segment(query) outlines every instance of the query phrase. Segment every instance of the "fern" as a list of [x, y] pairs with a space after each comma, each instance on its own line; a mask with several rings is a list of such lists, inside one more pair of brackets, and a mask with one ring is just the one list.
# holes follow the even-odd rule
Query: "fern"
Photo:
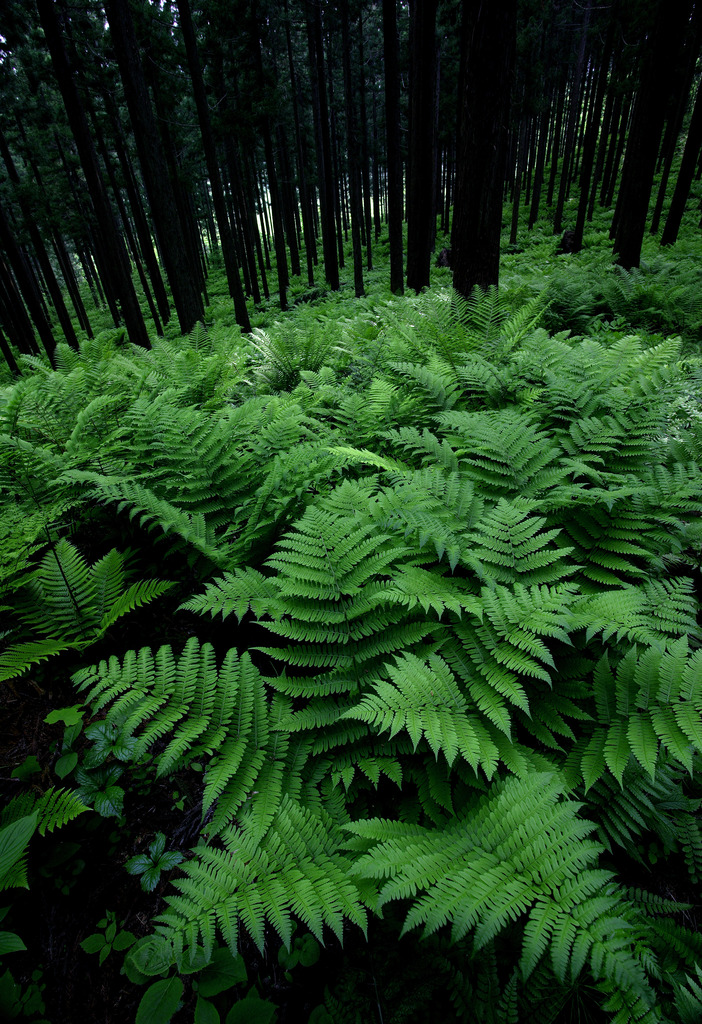
[[153, 600], [172, 588], [172, 583], [153, 580], [140, 581], [125, 588], [124, 557], [115, 548], [90, 567], [76, 548], [68, 540], [60, 539], [47, 554], [38, 567], [22, 579], [15, 596], [13, 610], [27, 631], [44, 636], [39, 639], [12, 643], [0, 655], [0, 679], [8, 679], [20, 674], [30, 665], [68, 648], [82, 649], [104, 634], [120, 617]]

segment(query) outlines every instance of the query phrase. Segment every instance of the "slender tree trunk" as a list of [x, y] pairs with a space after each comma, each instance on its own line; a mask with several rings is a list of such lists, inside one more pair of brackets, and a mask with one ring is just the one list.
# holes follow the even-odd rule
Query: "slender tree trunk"
[[580, 192], [578, 209], [572, 244], [574, 252], [578, 252], [582, 248], [584, 231], [589, 199], [590, 186], [598, 137], [602, 120], [602, 109], [614, 40], [615, 20], [611, 15], [594, 94], [591, 102], [583, 146], [583, 153], [580, 174]]
[[9, 369], [14, 376], [20, 376], [21, 372], [13, 354], [7, 339], [1, 328], [0, 329], [0, 351]]
[[463, 1], [462, 58], [465, 62], [461, 77], [462, 83], [459, 147], [452, 242], [455, 290], [468, 298], [476, 285], [484, 289], [498, 284], [501, 222], [510, 93], [516, 45], [516, 0], [506, 0], [499, 4]]
[[5, 253], [20, 290], [30, 316], [36, 328], [49, 360], [53, 363], [56, 341], [44, 310], [37, 280], [24, 254], [16, 241], [5, 211], [0, 203], [0, 247]]
[[221, 176], [197, 47], [194, 28], [188, 0], [176, 0], [198, 118], [203, 148], [211, 190], [230, 295], [233, 299], [237, 323], [246, 334], [252, 331], [238, 268], [233, 234], [227, 213]]
[[645, 64], [628, 142], [620, 189], [621, 202], [614, 241], [614, 249], [618, 256], [618, 263], [626, 269], [638, 267], [661, 134], [671, 92], [670, 69], [675, 65], [689, 21], [691, 6], [690, 0], [660, 0], [657, 8], [651, 48]]
[[39, 350], [30, 318], [11, 272], [10, 268], [0, 252], [0, 319], [10, 334], [14, 343], [23, 354], [39, 355]]
[[577, 59], [573, 75], [564, 149], [558, 195], [554, 216], [553, 233], [558, 235], [561, 231], [564, 206], [569, 187], [576, 139], [576, 126], [581, 109], [581, 105], [587, 36], [591, 14], [592, 0], [587, 0], [584, 14]]
[[176, 204], [155, 118], [148, 93], [132, 19], [127, 0], [104, 0], [131, 121], [145, 185], [159, 241], [159, 247], [171, 288], [181, 331], [187, 334], [204, 314], [201, 294], [193, 277], [187, 256], [186, 241], [182, 232]]
[[535, 164], [533, 188], [528, 224], [528, 229], [532, 230], [538, 218], [540, 206], [543, 183], [550, 111], [548, 104], [541, 115], [539, 122], [538, 141]]
[[409, 178], [407, 204], [408, 237], [407, 248], [407, 286], [418, 292], [430, 283], [430, 265], [435, 225], [434, 208], [434, 193], [435, 153], [436, 19], [438, 0], [410, 0], [410, 113], [409, 136]]
[[354, 105], [354, 89], [351, 68], [348, 0], [340, 0], [342, 31], [342, 57], [346, 114], [346, 126], [350, 188], [352, 244], [353, 248], [354, 282], [356, 298], [364, 294], [362, 246], [361, 241], [361, 176], [358, 164], [358, 133]]
[[78, 343], [74, 328], [64, 301], [61, 289], [56, 279], [45, 245], [28, 204], [22, 195], [20, 179], [4, 135], [0, 130], [0, 149], [10, 180], [16, 188], [16, 193], [25, 224], [44, 279], [66, 340], [73, 348], [78, 349]]
[[70, 65], [63, 40], [62, 27], [54, 0], [37, 0], [37, 9], [61, 95], [78, 152], [98, 224], [97, 251], [101, 266], [100, 271], [107, 287], [108, 280], [119, 301], [127, 332], [132, 342], [148, 348], [150, 343], [147, 331], [131, 278], [129, 264], [122, 237], [119, 232], [101, 178], [96, 155], [90, 136], [86, 117], [77, 87], [77, 69]]
[[316, 243], [314, 235], [313, 219], [310, 207], [310, 202], [300, 121], [298, 92], [299, 88], [294, 64], [288, 7], [288, 0], [284, 0], [286, 44], [287, 51], [295, 131], [297, 170], [307, 270], [308, 282], [309, 287], [314, 287], [314, 270], [316, 250]]
[[368, 128], [366, 98], [364, 51], [363, 30], [363, 13], [361, 8], [359, 14], [359, 86], [360, 104], [361, 160], [366, 256], [366, 263], [368, 271], [373, 269], [372, 244], [370, 165], [368, 142]]
[[400, 84], [399, 75], [396, 0], [383, 0], [383, 31], [385, 66], [385, 93], [388, 199], [387, 205], [390, 253], [390, 289], [395, 294], [404, 294], [402, 223], [403, 219], [403, 200], [402, 196], [403, 180], [400, 141]]
[[325, 276], [331, 290], [339, 290], [339, 265], [336, 247], [334, 186], [331, 142], [329, 128], [329, 113], [327, 101], [321, 16], [320, 5], [307, 0], [307, 23], [314, 121], [318, 152], [318, 169], [320, 185], [322, 241], [324, 254]]
[[686, 203], [689, 196], [697, 162], [702, 146], [702, 82], [698, 86], [692, 115], [674, 192], [661, 239], [661, 245], [670, 245], [676, 242]]

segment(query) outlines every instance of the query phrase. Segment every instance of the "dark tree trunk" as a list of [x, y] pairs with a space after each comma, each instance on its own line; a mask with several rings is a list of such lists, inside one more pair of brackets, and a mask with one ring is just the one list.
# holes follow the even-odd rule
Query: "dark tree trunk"
[[615, 21], [611, 14], [599, 70], [595, 91], [592, 98], [583, 145], [582, 161], [580, 171], [580, 192], [578, 209], [572, 244], [573, 252], [578, 252], [582, 248], [584, 231], [589, 199], [590, 185], [593, 169], [598, 136], [602, 120], [602, 110], [614, 39]]
[[620, 199], [614, 247], [620, 265], [626, 269], [639, 266], [648, 209], [660, 140], [671, 91], [670, 68], [675, 66], [690, 16], [691, 0], [660, 0], [657, 9], [650, 50], [644, 67], [626, 152], [620, 187]]
[[187, 334], [204, 314], [202, 297], [192, 274], [177, 208], [155, 118], [149, 96], [132, 19], [127, 0], [106, 0], [105, 6], [133, 130], [143, 177], [159, 242], [159, 247], [172, 293], [181, 331]]
[[74, 328], [64, 301], [62, 293], [54, 272], [43, 240], [30, 209], [19, 188], [20, 178], [3, 134], [0, 130], [0, 150], [10, 179], [17, 188], [17, 196], [27, 230], [44, 279], [66, 340], [73, 348], [78, 349], [78, 343]]
[[334, 183], [332, 164], [332, 152], [329, 125], [320, 5], [309, 0], [306, 5], [313, 112], [318, 154], [318, 167], [321, 207], [321, 225], [326, 279], [332, 291], [339, 289], [339, 265], [336, 247]]
[[93, 338], [93, 332], [80, 292], [72, 262], [63, 239], [58, 231], [54, 230], [52, 234], [52, 247], [79, 324], [89, 338]]
[[[601, 195], [602, 205], [608, 207], [612, 205], [616, 188], [621, 160], [624, 151], [627, 135], [632, 103], [632, 96], [622, 97], [622, 105], [619, 115], [617, 131], [613, 134], [606, 160]], [[614, 238], [614, 232], [610, 231], [610, 237]]]
[[[268, 115], [265, 111], [261, 114], [260, 127], [264, 145], [264, 151], [273, 225], [273, 235], [276, 258], [276, 268], [278, 281], [280, 306], [282, 310], [287, 309], [287, 298], [286, 291], [289, 284], [289, 279], [283, 220], [274, 151]], [[258, 77], [262, 89], [264, 81], [263, 64], [260, 39], [257, 34], [256, 40], [252, 42], [255, 47]], [[255, 30], [258, 35], [258, 27], [256, 23]]]
[[39, 351], [30, 319], [9, 267], [0, 253], [0, 319], [22, 354], [38, 355]]
[[548, 104], [541, 115], [539, 121], [538, 142], [535, 162], [533, 188], [527, 229], [531, 230], [538, 219], [544, 175], [545, 161], [548, 136], [548, 129], [550, 114], [550, 109]]
[[362, 246], [361, 239], [361, 176], [358, 164], [358, 133], [354, 105], [354, 92], [351, 68], [348, 0], [340, 0], [342, 31], [342, 55], [346, 116], [346, 126], [350, 188], [352, 244], [353, 249], [354, 283], [356, 298], [364, 294]]
[[410, 0], [410, 110], [409, 133], [409, 177], [407, 203], [408, 238], [407, 245], [407, 286], [418, 292], [430, 283], [430, 266], [435, 226], [434, 185], [436, 136], [435, 128], [436, 48], [436, 19], [438, 0]]
[[46, 316], [41, 297], [38, 283], [24, 253], [16, 241], [13, 232], [2, 205], [0, 205], [0, 248], [4, 251], [20, 290], [30, 316], [36, 328], [49, 359], [53, 363], [56, 342], [49, 322]]
[[8, 367], [13, 375], [16, 376], [22, 375], [6, 337], [1, 328], [0, 329], [0, 351]]
[[390, 289], [396, 295], [404, 292], [402, 222], [403, 218], [403, 199], [402, 195], [403, 181], [400, 141], [400, 84], [399, 75], [396, 0], [383, 0], [383, 31], [385, 74], [385, 92], [388, 198], [387, 202], [390, 255]]
[[316, 241], [314, 235], [313, 219], [311, 211], [303, 144], [300, 121], [299, 108], [298, 85], [294, 62], [288, 8], [288, 0], [284, 0], [286, 44], [288, 60], [295, 132], [298, 185], [299, 190], [307, 270], [308, 284], [311, 288], [314, 284], [314, 270], [316, 250]]
[[[194, 29], [188, 0], [177, 0], [177, 4], [195, 102], [217, 225], [219, 233], [230, 296], [234, 302], [236, 321], [246, 334], [252, 330], [240, 279], [233, 233], [228, 217], [221, 176], [197, 47]], [[116, 0], [108, 0], [111, 5]]]
[[676, 154], [677, 142], [681, 132], [692, 88], [700, 46], [702, 29], [702, 17], [696, 5], [692, 18], [694, 30], [686, 34], [686, 44], [687, 58], [679, 72], [682, 82], [674, 115], [668, 117], [665, 134], [659, 154], [659, 170], [662, 162], [662, 173], [656, 201], [651, 219], [650, 233], [655, 235], [659, 229], [668, 183]]
[[517, 156], [515, 163], [515, 176], [512, 201], [512, 214], [509, 240], [511, 245], [515, 244], [517, 240], [522, 182], [525, 174], [527, 154], [527, 120], [522, 119], [518, 137]]
[[368, 130], [366, 100], [364, 50], [363, 35], [363, 14], [361, 9], [359, 13], [359, 77], [360, 109], [361, 121], [360, 125], [361, 137], [361, 159], [365, 237], [367, 269], [373, 270], [372, 245], [371, 198], [370, 175], [370, 162], [368, 144]]
[[165, 324], [169, 322], [171, 311], [159, 264], [155, 254], [153, 240], [143, 205], [133, 166], [128, 155], [116, 104], [110, 93], [103, 94], [113, 128], [116, 153], [120, 164], [131, 211], [142, 255], [149, 277], [161, 320]]
[[585, 64], [585, 56], [592, 1], [588, 0], [584, 14], [577, 59], [572, 79], [572, 84], [565, 139], [558, 196], [554, 214], [553, 233], [558, 235], [561, 231], [564, 206], [570, 185], [576, 138], [576, 128], [581, 110], [581, 102]]
[[676, 241], [695, 172], [695, 169], [702, 145], [702, 82], [698, 87], [692, 115], [674, 192], [661, 240], [661, 245], [671, 245]]
[[484, 289], [498, 284], [501, 222], [510, 93], [516, 45], [516, 0], [505, 0], [501, 4], [484, 3], [479, 0], [463, 0], [462, 58], [465, 62], [461, 77], [462, 83], [459, 144], [452, 244], [454, 269], [453, 284], [459, 293], [468, 298], [476, 285]]
[[62, 27], [54, 0], [37, 0], [37, 8], [60, 92], [78, 152], [97, 221], [96, 253], [100, 262], [100, 273], [106, 286], [112, 290], [118, 299], [128, 335], [132, 342], [148, 348], [150, 343], [143, 317], [132, 282], [127, 254], [103, 185], [93, 144], [89, 132], [86, 116], [78, 91], [77, 68], [70, 64], [63, 40]]

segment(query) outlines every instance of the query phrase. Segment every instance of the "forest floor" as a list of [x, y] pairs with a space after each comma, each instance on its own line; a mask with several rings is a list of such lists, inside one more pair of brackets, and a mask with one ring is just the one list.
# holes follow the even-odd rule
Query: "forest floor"
[[[30, 888], [12, 892], [12, 923], [28, 949], [14, 954], [11, 969], [0, 976], [0, 1002], [10, 1018], [62, 1024], [158, 1021], [138, 1010], [145, 990], [124, 974], [125, 945], [150, 933], [170, 883], [164, 875], [149, 893], [124, 868], [129, 858], [146, 853], [156, 831], [168, 836], [169, 851], [188, 851], [199, 838], [202, 787], [189, 770], [156, 781], [142, 777], [132, 773], [120, 814], [85, 813], [31, 847], [29, 856]], [[602, 336], [646, 332], [651, 344], [670, 334], [682, 334], [685, 351], [696, 356], [702, 337], [702, 292], [695, 263], [696, 242], [683, 243], [664, 259], [650, 242], [647, 269], [625, 278], [611, 267], [611, 254], [600, 232], [592, 230], [582, 256], [556, 256], [557, 240], [545, 232], [525, 237], [503, 257], [503, 294], [517, 305], [544, 291], [549, 301], [541, 321], [548, 330]], [[432, 1021], [466, 1020], [435, 987], [434, 962], [422, 956], [419, 940], [394, 941], [397, 915], [390, 911], [385, 921], [373, 921], [368, 944], [352, 932], [343, 950], [335, 942], [323, 950], [315, 944], [293, 962], [272, 942], [264, 958], [250, 939], [241, 937], [251, 999], [260, 1001], [255, 1020], [277, 1020], [281, 1024], [325, 1024], [334, 1019], [329, 1002], [358, 1008], [355, 1020], [391, 1024], [424, 1020], [428, 1002], [433, 1006]], [[55, 773], [58, 760], [66, 753], [65, 722], [51, 720], [52, 713], [77, 705], [70, 677], [76, 666], [76, 653], [70, 651], [5, 683], [0, 712], [0, 792], [5, 803], [21, 792], [44, 792], [48, 786], [65, 784]], [[232, 643], [231, 627], [177, 610], [181, 597], [166, 596], [138, 613], [126, 616], [89, 650], [92, 661], [154, 642], [180, 644], [195, 633], [222, 655]], [[681, 856], [667, 859], [665, 873], [655, 874], [659, 845], [651, 836], [640, 871], [627, 860], [628, 884], [676, 901], [697, 901]], [[337, 303], [339, 322], [356, 320], [359, 331], [389, 299], [382, 281], [387, 272], [382, 243], [360, 315], [349, 283]], [[261, 330], [315, 314], [301, 283], [290, 292], [301, 303], [283, 315], [272, 302], [253, 322]], [[186, 976], [180, 1007], [172, 1018], [175, 1024], [210, 1024], [197, 983]], [[220, 278], [212, 280], [208, 329], [213, 338], [232, 329], [232, 313]], [[610, 1020], [601, 1008], [599, 996], [582, 986], [577, 1002], [585, 1020]], [[211, 995], [228, 1024], [240, 1020], [226, 998], [231, 986], [212, 984]], [[103, 553], [101, 539], [92, 537], [89, 527], [73, 536], [85, 552]], [[244, 624], [249, 633], [236, 644], [250, 649], [260, 642], [253, 625]], [[685, 924], [698, 931], [702, 914], [699, 906], [685, 913]], [[80, 732], [70, 750], [80, 760], [89, 744]], [[450, 271], [433, 268], [437, 289], [450, 284]], [[271, 373], [271, 359], [259, 372]]]

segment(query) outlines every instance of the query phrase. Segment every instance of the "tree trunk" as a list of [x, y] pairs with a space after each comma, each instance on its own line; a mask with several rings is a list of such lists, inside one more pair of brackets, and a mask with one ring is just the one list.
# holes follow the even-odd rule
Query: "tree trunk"
[[54, 0], [37, 0], [37, 8], [58, 85], [78, 152], [97, 221], [96, 251], [100, 264], [100, 273], [106, 285], [111, 287], [118, 299], [129, 338], [134, 343], [150, 348], [150, 341], [132, 282], [127, 254], [105, 191], [77, 84], [77, 68], [70, 65], [63, 41], [62, 27]]
[[[234, 302], [236, 321], [245, 333], [250, 333], [251, 326], [238, 268], [233, 233], [228, 217], [221, 176], [197, 47], [194, 29], [188, 0], [176, 0], [195, 102], [217, 225], [219, 233], [230, 296]], [[108, 0], [111, 5], [116, 0]]]
[[364, 294], [362, 245], [361, 240], [361, 176], [358, 164], [358, 133], [354, 105], [354, 93], [350, 57], [350, 41], [348, 0], [340, 0], [342, 31], [342, 57], [346, 115], [346, 125], [348, 160], [350, 184], [351, 220], [355, 294], [357, 298]]
[[618, 263], [627, 270], [639, 266], [648, 209], [660, 140], [671, 91], [670, 68], [675, 66], [690, 16], [691, 0], [659, 0], [648, 58], [645, 63], [627, 147], [620, 189], [619, 212], [613, 250], [618, 254]]
[[435, 150], [436, 22], [438, 0], [410, 0], [410, 111], [409, 134], [409, 176], [407, 206], [408, 238], [407, 247], [407, 286], [418, 292], [430, 283], [430, 266], [435, 224], [434, 197]]
[[321, 223], [325, 270], [325, 276], [331, 290], [339, 290], [339, 266], [336, 246], [334, 184], [332, 165], [332, 156], [324, 61], [320, 5], [306, 0], [307, 24], [313, 111], [318, 154], [318, 167], [321, 207]]
[[479, 0], [463, 0], [462, 59], [466, 62], [461, 76], [462, 84], [459, 145], [457, 157], [457, 180], [452, 238], [455, 290], [468, 298], [476, 285], [484, 289], [498, 284], [502, 207], [510, 94], [516, 46], [516, 0], [505, 0], [500, 4], [484, 3]]
[[403, 211], [403, 180], [400, 141], [400, 82], [399, 78], [396, 0], [383, 0], [383, 31], [385, 75], [385, 92], [388, 202], [387, 207], [390, 251], [390, 289], [395, 294], [403, 294], [404, 288], [403, 261], [403, 235], [402, 231]]
[[676, 241], [695, 172], [696, 165], [702, 145], [702, 82], [698, 86], [692, 115], [674, 192], [661, 239], [661, 245], [671, 245]]
[[105, 0], [105, 9], [109, 23], [132, 126], [143, 177], [159, 242], [159, 247], [176, 308], [181, 332], [187, 334], [204, 314], [202, 297], [193, 276], [187, 256], [186, 242], [181, 229], [181, 224], [155, 117], [151, 105], [132, 19], [127, 0]]
[[0, 205], [0, 247], [5, 253], [20, 290], [30, 316], [36, 328], [50, 362], [53, 364], [56, 341], [43, 307], [38, 284], [25, 255], [16, 241], [15, 237], [2, 205]]

